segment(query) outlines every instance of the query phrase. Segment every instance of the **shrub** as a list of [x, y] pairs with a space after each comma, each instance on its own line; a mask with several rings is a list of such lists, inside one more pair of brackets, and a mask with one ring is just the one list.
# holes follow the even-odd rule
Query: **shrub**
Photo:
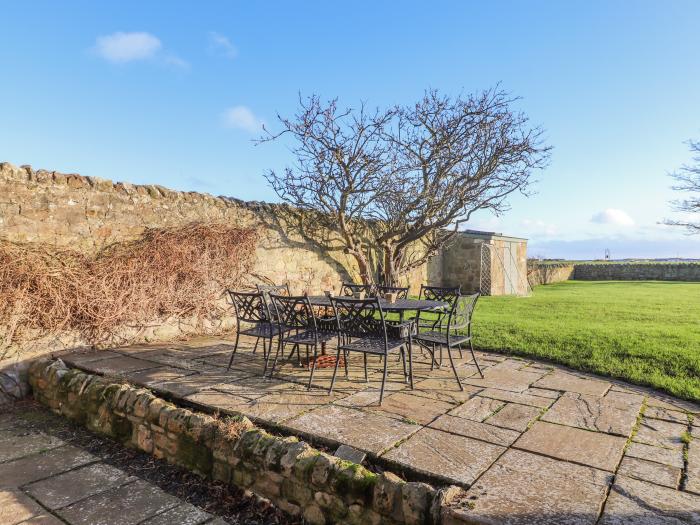
[[136, 240], [115, 243], [90, 256], [71, 249], [49, 249], [45, 246], [0, 241], [0, 328], [0, 359], [10, 347], [33, 338], [73, 331], [79, 333], [90, 345], [112, 340], [126, 326], [135, 327], [172, 317], [194, 319], [198, 322], [215, 312], [226, 288], [236, 286], [252, 267], [258, 234], [255, 229], [242, 229], [214, 223], [192, 223], [183, 227], [148, 229]]

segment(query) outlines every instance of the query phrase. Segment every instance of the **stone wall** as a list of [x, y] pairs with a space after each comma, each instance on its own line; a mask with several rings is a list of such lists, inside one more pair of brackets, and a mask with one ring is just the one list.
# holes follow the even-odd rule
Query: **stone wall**
[[345, 461], [315, 449], [294, 437], [277, 437], [257, 428], [246, 418], [224, 420], [178, 407], [154, 395], [149, 391], [66, 367], [61, 360], [39, 360], [32, 364], [29, 374], [35, 400], [97, 433], [108, 436], [129, 446], [194, 471], [205, 477], [244, 488], [270, 500], [291, 515], [301, 515], [311, 524], [339, 523], [360, 524], [421, 524], [458, 523], [451, 515], [450, 503], [464, 493], [456, 487], [439, 490], [425, 483], [404, 481], [390, 472], [374, 473], [360, 465]]
[[528, 281], [531, 287], [538, 285], [560, 282], [572, 279], [575, 271], [575, 265], [571, 264], [553, 264], [541, 263], [538, 261], [530, 261], [528, 264]]
[[577, 280], [647, 280], [700, 282], [700, 263], [598, 263], [596, 264], [576, 264], [573, 278]]

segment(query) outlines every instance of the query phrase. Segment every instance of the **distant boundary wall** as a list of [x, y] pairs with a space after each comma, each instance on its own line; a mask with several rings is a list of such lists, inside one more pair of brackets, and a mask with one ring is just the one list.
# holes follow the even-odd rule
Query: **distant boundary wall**
[[572, 279], [579, 280], [650, 280], [700, 282], [700, 263], [600, 263], [596, 264], [576, 264]]

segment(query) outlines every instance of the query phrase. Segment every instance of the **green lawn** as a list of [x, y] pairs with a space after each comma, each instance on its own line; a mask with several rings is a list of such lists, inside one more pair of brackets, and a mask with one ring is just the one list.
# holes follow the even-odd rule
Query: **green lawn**
[[601, 282], [568, 281], [536, 287], [531, 297], [484, 297], [480, 299], [474, 317], [475, 347], [483, 349], [541, 358], [576, 368], [659, 388], [679, 397], [700, 401], [700, 283], [640, 281], [636, 282], [605, 281]]

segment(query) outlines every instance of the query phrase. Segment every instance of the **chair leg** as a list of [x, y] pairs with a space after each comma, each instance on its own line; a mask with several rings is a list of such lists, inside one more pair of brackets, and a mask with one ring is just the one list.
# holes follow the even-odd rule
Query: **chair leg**
[[406, 363], [405, 350], [402, 346], [400, 350], [400, 355], [399, 357], [402, 362], [403, 367], [404, 381], [406, 383], [408, 383], [408, 377]]
[[367, 354], [365, 353], [363, 353], [364, 363], [364, 374], [365, 382], [368, 382], [368, 377], [367, 358]]
[[[264, 377], [268, 368], [269, 361], [272, 349], [273, 338], [271, 337], [269, 340], [269, 347], [267, 350], [267, 354], [265, 358], [265, 364], [263, 373], [263, 377]], [[280, 343], [281, 339], [282, 338], [278, 338], [278, 348]], [[265, 349], [265, 343], [262, 348]]]
[[386, 380], [387, 376], [387, 371], [388, 359], [384, 359], [384, 365], [383, 376], [380, 393], [379, 405], [381, 405], [382, 404], [385, 387]]
[[283, 353], [284, 343], [283, 343], [281, 338], [278, 339], [278, 344], [274, 359], [272, 364], [271, 371], [268, 379], [272, 379], [280, 353], [281, 351], [283, 355]]
[[448, 346], [447, 351], [451, 366], [458, 384], [461, 391], [465, 390], [464, 389], [462, 385], [457, 371], [454, 362], [451, 352], [452, 349]]
[[254, 348], [252, 353], [255, 354], [257, 350], [260, 339], [261, 338], [257, 338], [255, 343]]
[[463, 356], [462, 347], [460, 343], [457, 348], [458, 348], [459, 352], [459, 355], [460, 359], [463, 359]]
[[484, 378], [484, 375], [480, 366], [477, 360], [474, 352], [473, 345], [471, 339], [469, 341], [470, 351], [474, 362], [481, 377], [482, 378]]
[[227, 368], [227, 372], [231, 368], [237, 349], [239, 341], [239, 337], [240, 335], [238, 331], [236, 334], [236, 339], [234, 344], [234, 348], [231, 355], [229, 363]]
[[338, 367], [340, 356], [341, 350], [342, 349], [338, 348], [337, 353], [334, 369], [334, 370], [331, 382], [329, 389], [329, 395], [331, 395], [333, 390], [334, 384], [336, 378]]
[[[311, 364], [311, 368], [308, 386], [306, 390], [310, 390], [312, 386], [313, 376], [314, 378], [314, 372], [316, 367], [317, 355], [318, 354], [316, 345], [314, 345], [313, 352], [313, 363]], [[308, 345], [307, 347], [307, 354], [308, 352]]]
[[412, 389], [414, 388], [413, 379], [412, 358], [412, 341], [410, 337], [409, 336], [408, 345], [408, 354], [409, 374], [409, 378], [410, 388]]
[[350, 378], [349, 377], [348, 368], [348, 362], [349, 352], [344, 352], [343, 358], [345, 375], [346, 379]]

